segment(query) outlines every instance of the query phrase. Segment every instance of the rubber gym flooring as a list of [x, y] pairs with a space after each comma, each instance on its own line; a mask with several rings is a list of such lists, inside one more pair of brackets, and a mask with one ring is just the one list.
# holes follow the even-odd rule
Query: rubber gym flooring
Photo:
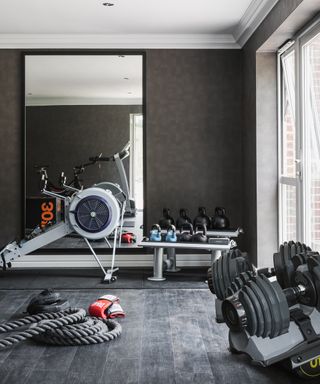
[[101, 295], [107, 293], [119, 296], [127, 317], [120, 320], [124, 330], [121, 337], [111, 342], [93, 346], [69, 347], [45, 346], [28, 341], [7, 349], [0, 350], [0, 384], [100, 384], [104, 383], [117, 384], [208, 384], [269, 384], [301, 383], [302, 381], [278, 367], [266, 368], [252, 366], [248, 358], [242, 355], [233, 355], [228, 352], [227, 327], [223, 324], [215, 324], [214, 298], [204, 283], [205, 270], [187, 271], [169, 277], [166, 283], [150, 285], [145, 281], [151, 270], [143, 270], [141, 274], [136, 270], [122, 271], [116, 284], [101, 286], [98, 282], [99, 271], [69, 271], [51, 270], [49, 271], [11, 271], [5, 274], [0, 272], [0, 322], [19, 318], [23, 313], [30, 298], [44, 288], [54, 287], [75, 306], [86, 307]]

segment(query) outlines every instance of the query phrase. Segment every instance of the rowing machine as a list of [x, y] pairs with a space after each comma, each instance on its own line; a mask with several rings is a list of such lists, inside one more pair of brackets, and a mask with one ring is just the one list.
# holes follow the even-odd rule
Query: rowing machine
[[42, 231], [35, 230], [34, 235], [24, 239], [20, 242], [15, 241], [8, 244], [0, 251], [0, 266], [4, 269], [11, 266], [11, 262], [20, 257], [27, 255], [48, 244], [74, 232], [84, 239], [91, 252], [102, 271], [104, 275], [103, 281], [109, 283], [113, 282], [117, 278], [112, 274], [119, 269], [114, 267], [115, 257], [117, 241], [114, 241], [113, 246], [111, 268], [106, 271], [100, 261], [90, 243], [90, 240], [104, 239], [110, 248], [110, 244], [107, 238], [112, 232], [117, 239], [118, 228], [121, 224], [123, 220], [124, 210], [124, 205], [119, 202], [111, 191], [96, 187], [79, 190], [71, 186], [64, 184], [64, 188], [68, 189], [72, 192], [71, 196], [63, 195], [47, 190], [48, 177], [45, 169], [41, 173], [42, 188], [41, 192], [46, 195], [64, 200], [64, 219], [57, 224], [45, 227]]

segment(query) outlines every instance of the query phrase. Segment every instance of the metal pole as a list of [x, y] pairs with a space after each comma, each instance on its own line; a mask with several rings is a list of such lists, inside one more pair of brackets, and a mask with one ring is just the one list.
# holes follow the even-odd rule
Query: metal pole
[[163, 277], [163, 255], [164, 249], [162, 248], [154, 248], [153, 264], [153, 275], [152, 277], [148, 277], [148, 280], [153, 281], [163, 281], [167, 279]]
[[106, 236], [105, 239], [105, 240], [109, 248], [111, 248], [111, 245], [108, 239], [107, 238]]
[[[127, 202], [125, 202], [122, 204], [121, 213], [120, 229], [119, 238], [119, 248], [121, 248], [121, 243], [123, 230], [124, 218], [125, 210]], [[116, 237], [115, 240], [116, 242]]]
[[95, 259], [99, 265], [105, 276], [106, 278], [107, 273], [101, 263], [95, 252], [87, 238], [84, 237], [84, 239], [89, 248]]
[[169, 266], [166, 270], [166, 272], [177, 272], [181, 270], [181, 268], [177, 268], [176, 265], [176, 249], [174, 248], [167, 248], [167, 255], [169, 262]]
[[[115, 239], [113, 246], [112, 258], [111, 267], [111, 276], [114, 271], [114, 265], [116, 253], [116, 241]], [[116, 226], [114, 233], [115, 238], [116, 240], [117, 234], [117, 229], [118, 229]], [[119, 268], [115, 269], [118, 270], [118, 269]], [[108, 273], [110, 271], [109, 269]]]

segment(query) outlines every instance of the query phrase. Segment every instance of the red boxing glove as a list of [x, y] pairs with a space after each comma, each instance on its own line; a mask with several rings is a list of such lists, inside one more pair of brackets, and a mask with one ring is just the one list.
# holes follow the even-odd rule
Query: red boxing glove
[[108, 315], [108, 310], [114, 303], [118, 303], [119, 302], [119, 298], [113, 295], [105, 295], [101, 297], [97, 300], [97, 301], [90, 305], [88, 311], [91, 317], [98, 317], [106, 319]]
[[121, 242], [124, 243], [135, 243], [136, 241], [136, 237], [133, 233], [129, 232], [125, 233], [123, 233], [121, 237]]

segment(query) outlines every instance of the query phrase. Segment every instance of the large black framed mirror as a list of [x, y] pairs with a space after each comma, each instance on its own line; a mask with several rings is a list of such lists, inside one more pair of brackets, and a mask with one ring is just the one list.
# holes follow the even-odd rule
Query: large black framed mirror
[[[137, 247], [144, 234], [145, 212], [145, 176], [146, 172], [145, 155], [146, 122], [145, 115], [145, 52], [129, 51], [31, 51], [23, 53], [24, 69], [24, 103], [23, 107], [25, 160], [24, 185], [25, 189], [23, 231], [27, 236], [36, 228], [44, 230], [62, 220], [64, 212], [64, 201], [58, 197], [66, 191], [66, 184], [69, 188], [67, 193], [72, 193], [72, 188], [79, 190], [94, 186], [98, 186], [110, 190], [123, 204], [123, 220], [116, 240], [111, 234], [108, 238], [109, 246], [103, 241], [94, 241], [93, 247], [100, 252], [111, 252], [112, 244], [117, 240], [117, 248], [124, 253], [142, 251]], [[41, 252], [61, 252], [88, 253], [87, 245], [79, 235], [72, 233], [41, 248]], [[59, 196], [49, 196], [42, 193], [44, 173], [46, 177], [46, 187]]]

